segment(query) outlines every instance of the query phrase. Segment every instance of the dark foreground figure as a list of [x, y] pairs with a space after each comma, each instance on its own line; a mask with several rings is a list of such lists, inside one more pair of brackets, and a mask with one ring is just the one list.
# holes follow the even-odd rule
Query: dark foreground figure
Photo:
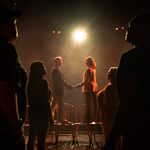
[[150, 96], [149, 92], [150, 78], [150, 74], [149, 70], [150, 66], [150, 59], [149, 55], [150, 47], [150, 14], [145, 14], [135, 17], [129, 22], [128, 27], [126, 33], [125, 40], [131, 43], [135, 47], [122, 55], [118, 69], [117, 74], [117, 79], [119, 94], [120, 104], [116, 119], [108, 140], [102, 150], [116, 150], [116, 140], [122, 136], [122, 150], [143, 150], [150, 149]]
[[50, 107], [50, 103], [49, 103], [51, 95], [51, 89], [50, 89], [48, 80], [44, 77], [46, 74], [46, 68], [44, 62], [40, 61], [36, 61], [32, 63], [30, 67], [30, 71], [29, 80], [27, 86], [27, 92], [29, 104], [29, 122], [30, 126], [29, 131], [29, 138], [28, 142], [27, 147], [28, 150], [34, 150], [34, 144], [37, 136], [38, 145], [37, 143], [37, 150], [44, 150], [45, 148], [45, 139], [47, 135], [47, 133], [49, 122], [51, 123], [49, 124], [53, 124], [52, 116]]
[[18, 33], [16, 23], [16, 18], [21, 16], [22, 12], [18, 10], [8, 8], [7, 6], [0, 4], [0, 53], [1, 51], [0, 58], [0, 150], [7, 150], [11, 149], [16, 150], [24, 150], [25, 148], [25, 142], [22, 130], [22, 125], [24, 121], [26, 108], [26, 95], [25, 91], [27, 78], [26, 73], [21, 64], [19, 61], [19, 59], [16, 48], [14, 46], [11, 42], [16, 39], [18, 38]]

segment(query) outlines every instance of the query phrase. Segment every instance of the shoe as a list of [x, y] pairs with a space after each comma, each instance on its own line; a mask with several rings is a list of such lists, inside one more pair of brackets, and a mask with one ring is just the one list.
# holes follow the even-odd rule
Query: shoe
[[66, 121], [68, 120], [64, 120], [60, 123], [62, 123], [62, 125], [68, 125], [72, 123], [73, 122]]

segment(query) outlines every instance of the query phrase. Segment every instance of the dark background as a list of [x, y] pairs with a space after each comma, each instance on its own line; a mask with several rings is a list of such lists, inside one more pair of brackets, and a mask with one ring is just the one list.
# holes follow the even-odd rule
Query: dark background
[[[18, 19], [18, 23], [19, 37], [15, 42], [21, 61], [23, 65], [29, 74], [29, 67], [33, 61], [39, 59], [45, 62], [47, 69], [47, 78], [50, 83], [50, 73], [52, 65], [53, 58], [58, 55], [63, 57], [64, 63], [64, 69], [63, 69], [66, 80], [71, 84], [75, 84], [81, 81], [83, 72], [85, 68], [84, 59], [90, 55], [94, 57], [96, 61], [97, 65], [97, 79], [99, 90], [103, 88], [108, 82], [107, 79], [106, 74], [110, 66], [118, 66], [119, 61], [121, 54], [131, 48], [133, 46], [125, 41], [124, 39], [125, 30], [120, 27], [126, 27], [129, 20], [134, 16], [139, 14], [144, 13], [149, 11], [149, 6], [148, 2], [144, 0], [140, 1], [128, 0], [125, 1], [117, 0], [51, 0], [4, 0], [2, 1], [12, 7], [15, 3], [15, 6], [23, 11], [22, 17]], [[86, 42], [80, 45], [80, 46], [73, 42], [71, 38], [71, 30], [78, 26], [84, 27], [88, 33], [88, 38]], [[81, 89], [75, 89], [70, 91], [68, 90], [65, 91], [65, 100], [73, 104], [83, 103], [84, 101], [81, 93]], [[51, 34], [54, 29], [56, 32], [55, 34]], [[57, 31], [61, 31], [61, 34], [58, 34]], [[115, 30], [117, 26], [119, 30]]]

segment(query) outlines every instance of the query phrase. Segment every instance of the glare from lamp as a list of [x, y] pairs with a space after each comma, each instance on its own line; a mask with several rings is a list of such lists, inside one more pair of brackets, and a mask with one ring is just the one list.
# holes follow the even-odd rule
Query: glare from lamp
[[80, 43], [84, 42], [87, 37], [87, 34], [84, 30], [78, 29], [75, 31], [74, 30], [73, 37], [74, 41]]

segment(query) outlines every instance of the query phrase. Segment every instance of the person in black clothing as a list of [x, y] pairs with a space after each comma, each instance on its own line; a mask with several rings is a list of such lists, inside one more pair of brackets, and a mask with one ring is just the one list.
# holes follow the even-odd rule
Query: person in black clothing
[[30, 67], [30, 71], [29, 80], [27, 86], [27, 92], [29, 107], [29, 126], [30, 124], [29, 133], [29, 138], [28, 142], [27, 147], [28, 150], [34, 150], [34, 146], [35, 138], [37, 137], [38, 144], [37, 149], [38, 150], [44, 150], [45, 148], [45, 140], [47, 133], [49, 120], [50, 122], [50, 124], [53, 125], [53, 122], [51, 112], [50, 105], [49, 101], [51, 96], [51, 90], [49, 86], [48, 80], [44, 78], [44, 75], [46, 75], [46, 68], [43, 62], [41, 61], [36, 61], [32, 63]]
[[53, 99], [51, 107], [52, 109], [53, 116], [54, 118], [54, 114], [56, 106], [58, 105], [58, 116], [57, 121], [61, 123], [67, 123], [69, 122], [65, 119], [64, 112], [64, 88], [65, 86], [68, 90], [69, 89], [73, 88], [73, 86], [67, 83], [62, 72], [62, 70], [63, 62], [62, 57], [58, 56], [54, 58], [54, 62], [52, 63], [54, 63], [53, 67], [51, 71], [51, 77], [52, 89]]
[[122, 136], [122, 150], [142, 150], [149, 149], [150, 137], [149, 139], [150, 131], [150, 96], [149, 92], [150, 78], [150, 73], [148, 70], [150, 66], [149, 49], [150, 51], [150, 14], [142, 14], [135, 17], [129, 22], [128, 27], [126, 33], [125, 40], [134, 45], [133, 49], [130, 50], [124, 53], [121, 57], [116, 77], [118, 86], [120, 105], [117, 114], [115, 122], [107, 142], [103, 148], [103, 150], [114, 150], [116, 145], [116, 140]]
[[11, 42], [16, 39], [18, 38], [18, 33], [16, 23], [17, 18], [21, 16], [23, 11], [17, 10], [14, 8], [12, 9], [6, 6], [7, 5], [0, 4], [0, 59], [0, 70], [1, 68], [0, 75], [0, 117], [1, 121], [0, 126], [0, 149], [6, 150], [11, 149], [20, 150], [24, 150], [25, 148], [25, 142], [22, 130], [22, 125], [24, 121], [25, 117], [26, 107], [26, 84], [27, 78], [25, 70], [22, 65], [19, 61], [19, 57], [17, 53], [17, 51], [15, 47]]

